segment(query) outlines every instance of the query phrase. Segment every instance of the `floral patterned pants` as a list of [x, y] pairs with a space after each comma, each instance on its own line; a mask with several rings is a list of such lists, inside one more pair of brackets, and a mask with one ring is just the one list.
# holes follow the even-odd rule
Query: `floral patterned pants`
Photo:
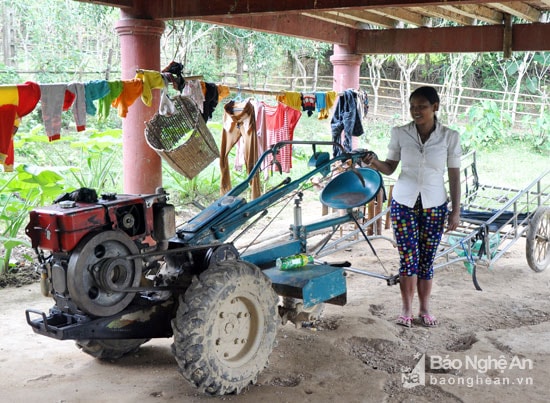
[[429, 280], [433, 278], [433, 262], [443, 233], [447, 210], [447, 203], [437, 207], [423, 209], [420, 196], [412, 209], [391, 199], [391, 220], [398, 249], [400, 258], [400, 276], [412, 276], [417, 275], [419, 279]]

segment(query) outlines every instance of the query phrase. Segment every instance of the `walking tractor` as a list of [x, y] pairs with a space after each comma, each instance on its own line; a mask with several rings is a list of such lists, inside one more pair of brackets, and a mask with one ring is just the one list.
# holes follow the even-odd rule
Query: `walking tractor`
[[[94, 192], [76, 192], [51, 205], [32, 210], [26, 231], [36, 249], [42, 272], [42, 291], [56, 302], [48, 313], [32, 309], [26, 309], [26, 319], [34, 332], [61, 340], [72, 339], [86, 353], [98, 358], [112, 360], [134, 351], [149, 339], [173, 337], [172, 349], [181, 374], [202, 392], [215, 395], [238, 393], [256, 380], [266, 365], [275, 343], [278, 325], [289, 321], [297, 324], [315, 319], [325, 303], [346, 305], [346, 271], [352, 271], [384, 280], [389, 285], [398, 283], [398, 277], [351, 267], [349, 262], [331, 263], [319, 260], [322, 253], [313, 252], [317, 258], [299, 269], [285, 271], [276, 267], [276, 259], [302, 253], [313, 253], [308, 241], [322, 233], [319, 250], [331, 251], [331, 236], [344, 224], [353, 222], [382, 265], [363, 228], [380, 218], [384, 211], [372, 218], [364, 217], [363, 206], [375, 198], [383, 187], [382, 178], [377, 171], [360, 165], [368, 150], [344, 151], [331, 159], [329, 152], [316, 149], [339, 147], [331, 142], [280, 142], [262, 155], [246, 179], [181, 226], [177, 228], [175, 209], [168, 201], [168, 195], [162, 188], [149, 195], [104, 194], [97, 197]], [[312, 150], [308, 172], [296, 179], [286, 178], [256, 199], [248, 201], [243, 196], [268, 155], [275, 163], [280, 148], [299, 145]], [[313, 178], [326, 182], [320, 195], [321, 203], [337, 211], [307, 224], [302, 223], [303, 191], [312, 186]], [[255, 226], [269, 231], [268, 208], [278, 208], [282, 205], [293, 209], [293, 220], [287, 233], [268, 232], [269, 240], [260, 243], [250, 233]], [[548, 209], [544, 207], [544, 215], [536, 215], [537, 227], [531, 236], [546, 249], [537, 256], [546, 265], [548, 261]], [[252, 240], [246, 247], [237, 247], [246, 232]]]
[[[383, 185], [379, 172], [368, 168], [356, 168], [367, 151], [343, 153], [332, 159], [327, 151], [317, 151], [316, 147], [335, 146], [330, 142], [280, 142], [262, 155], [246, 179], [180, 227], [176, 228], [175, 207], [168, 203], [168, 194], [162, 189], [148, 195], [104, 194], [97, 198], [94, 191], [76, 192], [53, 205], [32, 210], [26, 231], [41, 263], [43, 293], [54, 298], [55, 304], [48, 313], [30, 309], [26, 310], [27, 321], [35, 332], [61, 340], [73, 339], [84, 352], [101, 359], [116, 359], [136, 349], [151, 338], [173, 337], [173, 352], [182, 375], [206, 394], [237, 393], [254, 381], [266, 365], [275, 342], [278, 324], [288, 321], [298, 323], [312, 319], [323, 303], [344, 305], [346, 301], [345, 268], [321, 262], [314, 262], [294, 271], [281, 271], [274, 265], [278, 258], [308, 252], [307, 238], [309, 234], [358, 220], [361, 216], [356, 207], [373, 199]], [[281, 147], [299, 144], [312, 148], [311, 169], [298, 179], [284, 178], [279, 184], [251, 202], [241, 196], [268, 155], [275, 160]], [[255, 249], [238, 251], [234, 242], [268, 213], [268, 208], [292, 200], [294, 221], [286, 237]], [[327, 178], [336, 164], [343, 172], [328, 183], [322, 195], [327, 205], [344, 209], [346, 214], [336, 214], [308, 225], [302, 225], [302, 192], [316, 175]], [[396, 281], [388, 275], [387, 282]]]

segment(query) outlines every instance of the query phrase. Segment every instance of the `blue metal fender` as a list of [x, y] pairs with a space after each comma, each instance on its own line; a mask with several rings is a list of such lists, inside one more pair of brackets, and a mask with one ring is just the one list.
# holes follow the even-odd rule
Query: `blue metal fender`
[[310, 264], [303, 267], [292, 270], [282, 271], [276, 268], [267, 269], [262, 272], [271, 279], [274, 290], [281, 296], [302, 299], [304, 308], [308, 308], [317, 304], [327, 302], [343, 305], [346, 303], [346, 294], [347, 290], [346, 286], [345, 273], [343, 269], [328, 265]]

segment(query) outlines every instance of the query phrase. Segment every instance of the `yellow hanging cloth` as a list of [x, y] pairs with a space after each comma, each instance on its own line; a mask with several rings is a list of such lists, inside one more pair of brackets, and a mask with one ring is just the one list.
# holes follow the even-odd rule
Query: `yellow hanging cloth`
[[148, 70], [139, 70], [136, 74], [135, 78], [142, 80], [143, 84], [143, 88], [141, 98], [144, 104], [148, 106], [152, 106], [152, 89], [161, 89], [165, 86], [163, 78], [160, 72], [156, 71]]
[[318, 119], [322, 120], [323, 119], [327, 119], [329, 116], [330, 110], [334, 104], [337, 97], [337, 93], [334, 91], [328, 91], [325, 95], [325, 101], [326, 105], [325, 108], [321, 109], [319, 113]]

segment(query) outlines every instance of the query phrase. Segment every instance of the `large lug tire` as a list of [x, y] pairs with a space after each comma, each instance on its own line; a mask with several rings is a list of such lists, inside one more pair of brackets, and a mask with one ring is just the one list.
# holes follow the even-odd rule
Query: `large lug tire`
[[142, 344], [146, 343], [150, 339], [105, 339], [101, 340], [77, 340], [76, 345], [84, 352], [96, 358], [104, 360], [116, 360], [127, 354], [137, 351]]
[[533, 271], [540, 272], [546, 269], [550, 261], [550, 207], [544, 206], [540, 206], [535, 212], [532, 218], [531, 218], [527, 232], [526, 245], [526, 254], [527, 262]]
[[269, 357], [275, 344], [277, 327], [279, 322], [277, 310], [278, 297], [272, 288], [270, 280], [255, 265], [242, 261], [227, 261], [215, 265], [194, 279], [190, 287], [181, 298], [176, 317], [171, 321], [174, 335], [173, 351], [181, 374], [203, 393], [214, 395], [237, 393], [252, 383], [256, 382], [258, 374], [267, 366]]
[[135, 293], [119, 291], [130, 287], [137, 287], [141, 280], [142, 264], [139, 259], [126, 259], [127, 256], [139, 254], [139, 250], [132, 240], [124, 233], [120, 231], [107, 231], [89, 235], [82, 240], [70, 255], [67, 271], [67, 286], [70, 297], [81, 310], [91, 315], [104, 317], [114, 315], [126, 308], [134, 298]]

